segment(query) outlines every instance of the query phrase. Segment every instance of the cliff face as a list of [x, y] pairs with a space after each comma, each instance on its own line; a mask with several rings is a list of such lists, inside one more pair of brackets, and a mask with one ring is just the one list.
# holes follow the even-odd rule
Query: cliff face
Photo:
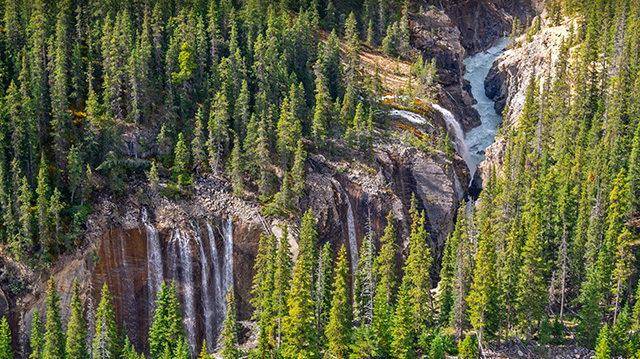
[[[102, 286], [106, 283], [113, 295], [118, 322], [126, 324], [127, 332], [136, 348], [147, 351], [146, 340], [153, 313], [155, 296], [161, 282], [175, 281], [178, 286], [187, 337], [194, 350], [205, 339], [213, 345], [225, 312], [224, 297], [229, 286], [233, 285], [239, 320], [249, 320], [253, 311], [249, 303], [254, 260], [257, 252], [260, 235], [273, 232], [280, 237], [282, 219], [268, 219], [262, 216], [256, 204], [232, 196], [225, 180], [210, 175], [197, 179], [194, 184], [194, 200], [168, 200], [142, 183], [132, 184], [125, 198], [101, 197], [95, 202], [95, 212], [89, 217], [86, 245], [56, 263], [50, 270], [63, 296], [61, 302], [63, 321], [68, 320], [73, 278], [79, 278], [84, 303], [90, 317], [92, 308], [97, 307]], [[363, 237], [371, 232], [376, 239], [382, 236], [388, 212], [394, 210], [398, 230], [399, 260], [405, 254], [410, 223], [408, 213], [411, 194], [416, 193], [418, 208], [426, 212], [431, 246], [437, 263], [442, 254], [446, 237], [452, 230], [460, 199], [465, 197], [470, 175], [462, 169], [463, 161], [458, 158], [453, 162], [441, 153], [428, 154], [397, 143], [380, 143], [376, 146], [375, 163], [371, 166], [344, 160], [330, 160], [320, 155], [310, 155], [306, 165], [307, 178], [301, 208], [312, 208], [317, 219], [320, 243], [331, 242], [335, 250], [344, 244], [351, 258], [355, 258]], [[34, 280], [33, 291], [11, 306], [12, 322], [28, 334], [34, 308], [44, 312], [44, 296], [48, 275]], [[297, 219], [284, 221], [290, 226], [290, 233], [299, 233]], [[297, 253], [297, 236], [290, 236], [294, 257]]]
[[[533, 36], [532, 42], [527, 42], [526, 37], [522, 36], [511, 42], [521, 44], [508, 50], [495, 61], [485, 81], [486, 96], [495, 101], [495, 108], [498, 113], [502, 113], [506, 107], [502, 128], [516, 128], [524, 105], [525, 95], [531, 76], [536, 76], [539, 84], [542, 88], [549, 77], [553, 80], [553, 73], [557, 63], [563, 39], [568, 39], [570, 23], [555, 27], [543, 27], [541, 31]], [[490, 167], [502, 164], [508, 143], [503, 137], [497, 137], [496, 142], [487, 148], [485, 161], [481, 163], [474, 179], [475, 185], [480, 188], [483, 181], [488, 176]]]

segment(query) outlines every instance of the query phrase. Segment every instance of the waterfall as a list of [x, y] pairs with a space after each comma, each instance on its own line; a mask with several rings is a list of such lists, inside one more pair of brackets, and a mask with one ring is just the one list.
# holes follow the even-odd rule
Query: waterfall
[[347, 201], [347, 216], [348, 236], [350, 249], [351, 259], [352, 273], [355, 277], [358, 267], [358, 263], [359, 259], [357, 243], [354, 217], [353, 213], [352, 208], [348, 194], [344, 191]]
[[[177, 258], [180, 262], [181, 282], [182, 286], [183, 314], [183, 323], [185, 328], [187, 340], [192, 352], [196, 350], [195, 336], [196, 328], [195, 299], [193, 271], [192, 255], [189, 237], [184, 234], [181, 230], [177, 230], [173, 233], [172, 240], [172, 245], [174, 252], [174, 259], [177, 253]], [[177, 263], [173, 262], [173, 273], [177, 275]]]
[[462, 128], [460, 124], [452, 113], [446, 109], [434, 103], [432, 105], [436, 110], [442, 114], [446, 122], [448, 131], [453, 137], [452, 139], [456, 148], [455, 148], [459, 155], [463, 158], [467, 165], [470, 171], [475, 172], [475, 166], [471, 159], [471, 157], [467, 145], [465, 141], [465, 136]]
[[[231, 215], [224, 223], [222, 230], [223, 234], [224, 246], [223, 269], [222, 277], [223, 291], [225, 299], [228, 292], [233, 283], [233, 225]], [[226, 311], [226, 301], [225, 304], [225, 313]]]
[[122, 264], [122, 272], [120, 276], [122, 283], [122, 293], [125, 305], [124, 311], [124, 321], [127, 327], [133, 335], [129, 337], [134, 347], [139, 347], [139, 344], [137, 334], [138, 333], [137, 329], [136, 302], [135, 293], [133, 292], [134, 284], [126, 258], [126, 255], [123, 231], [119, 231], [119, 238], [120, 252]]
[[215, 298], [212, 298], [210, 294], [210, 281], [209, 277], [210, 273], [210, 267], [207, 255], [204, 248], [202, 237], [199, 225], [196, 224], [195, 233], [196, 231], [196, 241], [199, 248], [201, 267], [201, 301], [203, 306], [204, 318], [203, 328], [205, 332], [205, 337], [209, 348], [215, 342], [214, 331], [215, 327], [214, 318], [215, 320], [214, 314]]
[[148, 299], [150, 312], [150, 319], [149, 323], [152, 323], [155, 312], [156, 305], [155, 301], [158, 293], [164, 280], [163, 272], [162, 251], [158, 233], [155, 227], [150, 224], [148, 220], [147, 210], [143, 207], [142, 212], [142, 221], [145, 227], [147, 240], [146, 244], [147, 248]]
[[[213, 265], [213, 272], [212, 277], [214, 281], [214, 308], [216, 315], [216, 321], [215, 325], [216, 333], [218, 333], [222, 323], [219, 319], [225, 315], [225, 300], [222, 279], [222, 274], [219, 257], [212, 226], [208, 221], [207, 226], [211, 257], [211, 261]], [[215, 338], [209, 345], [215, 348]]]

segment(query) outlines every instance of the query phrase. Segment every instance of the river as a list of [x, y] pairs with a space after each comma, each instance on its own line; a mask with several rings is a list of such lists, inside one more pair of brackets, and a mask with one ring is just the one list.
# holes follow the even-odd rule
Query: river
[[472, 93], [477, 102], [473, 107], [478, 111], [482, 124], [472, 129], [465, 134], [465, 140], [470, 153], [472, 165], [470, 169], [472, 177], [474, 175], [478, 164], [484, 160], [486, 148], [493, 143], [499, 126], [502, 121], [502, 116], [496, 113], [494, 106], [494, 102], [487, 97], [485, 93], [484, 82], [493, 63], [504, 51], [509, 39], [506, 37], [499, 40], [497, 44], [485, 51], [466, 58], [463, 62], [466, 68], [466, 72], [464, 78], [470, 82]]

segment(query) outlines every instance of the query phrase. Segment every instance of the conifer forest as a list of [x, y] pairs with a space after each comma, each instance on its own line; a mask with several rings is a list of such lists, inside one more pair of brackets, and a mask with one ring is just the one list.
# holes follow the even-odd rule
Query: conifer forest
[[148, 359], [565, 358], [640, 358], [640, 1], [627, 0], [0, 0], [0, 359]]

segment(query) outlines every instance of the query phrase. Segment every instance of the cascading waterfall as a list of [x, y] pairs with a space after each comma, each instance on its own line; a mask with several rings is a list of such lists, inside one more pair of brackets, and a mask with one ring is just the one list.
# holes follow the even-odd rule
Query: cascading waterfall
[[123, 284], [123, 289], [122, 293], [124, 298], [125, 305], [124, 312], [124, 321], [127, 327], [134, 335], [130, 338], [132, 341], [134, 346], [139, 346], [138, 339], [135, 333], [137, 333], [136, 302], [135, 294], [133, 292], [134, 285], [132, 276], [130, 274], [130, 270], [126, 258], [124, 235], [122, 231], [119, 231], [119, 244], [121, 253], [122, 269], [121, 277]]
[[347, 217], [348, 235], [350, 248], [351, 258], [351, 263], [353, 276], [357, 272], [359, 259], [357, 243], [354, 217], [353, 213], [352, 208], [348, 194], [344, 191], [347, 201]]
[[484, 82], [491, 68], [494, 61], [503, 53], [505, 48], [509, 41], [508, 36], [499, 40], [496, 45], [487, 50], [468, 57], [463, 62], [466, 68], [464, 78], [470, 82], [472, 95], [478, 102], [472, 106], [478, 111], [481, 120], [481, 124], [466, 133], [466, 141], [471, 153], [472, 161], [473, 159], [472, 176], [475, 171], [477, 165], [485, 159], [485, 151], [487, 147], [493, 143], [499, 126], [502, 121], [502, 116], [496, 112], [493, 101], [486, 96]]
[[465, 137], [464, 132], [460, 124], [452, 113], [446, 109], [434, 103], [432, 107], [442, 114], [446, 122], [448, 131], [454, 138], [452, 139], [457, 152], [464, 160], [472, 173], [472, 175], [475, 170], [475, 164], [472, 162], [468, 147], [465, 141]]
[[195, 231], [196, 235], [196, 239], [199, 249], [202, 275], [201, 276], [201, 298], [204, 314], [204, 321], [203, 326], [205, 333], [205, 338], [209, 347], [215, 342], [214, 330], [216, 329], [214, 321], [215, 317], [214, 313], [215, 301], [216, 298], [211, 296], [210, 283], [210, 267], [208, 258], [204, 248], [202, 237], [199, 225], [196, 224]]
[[[214, 308], [216, 315], [216, 324], [215, 322], [216, 333], [218, 333], [222, 322], [219, 318], [225, 315], [226, 311], [224, 291], [223, 292], [222, 270], [221, 272], [219, 257], [212, 226], [208, 221], [207, 226], [212, 265], [213, 269], [212, 277], [214, 281]], [[215, 347], [215, 340], [207, 344]]]
[[[229, 290], [233, 284], [233, 225], [231, 216], [229, 216], [227, 220], [225, 220], [222, 228], [224, 244], [223, 274], [222, 280], [223, 288], [223, 292], [226, 301], [226, 296]], [[225, 316], [226, 314], [226, 302], [223, 301], [225, 309]]]
[[[172, 257], [178, 259], [181, 277], [183, 306], [183, 323], [185, 328], [187, 340], [193, 353], [196, 348], [195, 338], [196, 330], [195, 298], [192, 256], [189, 237], [184, 234], [180, 229], [173, 232], [171, 243], [174, 253]], [[177, 263], [173, 262], [173, 269], [174, 279], [177, 272]]]
[[147, 262], [148, 289], [149, 287], [148, 299], [150, 311], [150, 324], [155, 313], [157, 293], [160, 291], [162, 282], [164, 281], [162, 257], [162, 251], [158, 232], [155, 227], [148, 222], [148, 217], [146, 208], [142, 208], [142, 220], [146, 230]]

